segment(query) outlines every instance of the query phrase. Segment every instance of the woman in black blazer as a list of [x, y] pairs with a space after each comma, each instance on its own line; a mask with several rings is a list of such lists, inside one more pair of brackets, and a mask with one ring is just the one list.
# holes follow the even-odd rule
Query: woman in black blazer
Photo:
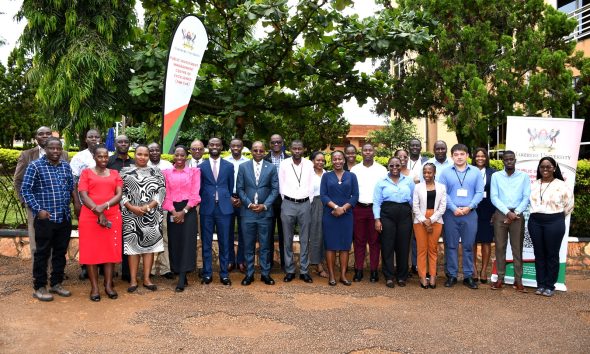
[[[491, 202], [490, 195], [491, 175], [497, 171], [489, 166], [489, 156], [487, 150], [483, 148], [478, 148], [473, 151], [472, 164], [478, 168], [485, 185], [483, 198], [476, 209], [478, 216], [478, 227], [473, 251], [474, 281], [480, 281], [484, 284], [487, 283], [487, 272], [491, 251], [491, 244], [493, 241], [493, 228], [492, 217], [496, 209]], [[481, 243], [481, 254], [482, 262], [480, 272], [477, 271], [477, 244]], [[479, 279], [477, 275], [479, 273]]]

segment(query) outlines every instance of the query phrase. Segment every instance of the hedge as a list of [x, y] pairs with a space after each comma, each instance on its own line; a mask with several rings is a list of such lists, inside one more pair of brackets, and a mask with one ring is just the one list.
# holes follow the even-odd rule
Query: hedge
[[[570, 235], [580, 237], [586, 237], [590, 236], [590, 205], [590, 160], [579, 160], [577, 166], [575, 190], [575, 208], [572, 217], [570, 229]], [[0, 163], [5, 174], [12, 174], [16, 166], [18, 158], [21, 152], [20, 150], [4, 149], [0, 149]], [[490, 165], [498, 170], [503, 169], [503, 164], [501, 160], [491, 160]], [[376, 157], [375, 160], [382, 165], [387, 165], [388, 157]], [[330, 154], [326, 154], [326, 169], [330, 170], [332, 168]], [[169, 161], [173, 162], [173, 155], [163, 153], [162, 158]], [[231, 155], [229, 151], [222, 152], [223, 157]], [[359, 164], [362, 160], [360, 154], [355, 158]], [[70, 159], [74, 156], [76, 152], [68, 152]], [[244, 153], [246, 157], [251, 158], [251, 153]], [[207, 153], [203, 157], [208, 158]]]

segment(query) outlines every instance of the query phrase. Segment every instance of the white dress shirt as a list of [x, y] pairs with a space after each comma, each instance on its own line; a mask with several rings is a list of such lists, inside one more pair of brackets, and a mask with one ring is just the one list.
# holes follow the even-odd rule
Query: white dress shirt
[[163, 159], [159, 159], [161, 160], [156, 164], [155, 164], [151, 161], [152, 160], [148, 161], [147, 166], [155, 168], [161, 171], [173, 168], [173, 164], [168, 161]]
[[387, 175], [387, 170], [385, 167], [374, 161], [371, 166], [367, 167], [362, 163], [357, 164], [349, 171], [357, 176], [359, 191], [359, 197], [358, 202], [365, 204], [369, 204], [373, 203], [373, 197], [375, 185]]
[[315, 174], [313, 167], [313, 163], [308, 159], [302, 158], [299, 165], [294, 164], [291, 156], [281, 162], [279, 169], [279, 187], [281, 196], [296, 199], [302, 199], [309, 198], [311, 203], [313, 197], [313, 177]]
[[242, 163], [249, 161], [249, 159], [240, 154], [240, 158], [236, 160], [232, 155], [227, 156], [229, 157], [223, 158], [227, 161], [232, 163], [234, 167], [234, 184], [233, 191], [232, 193], [236, 194], [236, 186], [237, 178], [239, 167]]
[[195, 159], [191, 157], [188, 161], [187, 159], [186, 166], [189, 167], [197, 167], [205, 160], [202, 158], [198, 160], [195, 160]]

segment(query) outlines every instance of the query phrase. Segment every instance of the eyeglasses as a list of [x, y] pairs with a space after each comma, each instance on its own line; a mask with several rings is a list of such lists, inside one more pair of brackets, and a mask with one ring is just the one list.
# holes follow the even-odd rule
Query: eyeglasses
[[190, 148], [191, 151], [204, 151], [204, 148]]
[[540, 165], [539, 167], [540, 169], [544, 169], [549, 170], [547, 169], [552, 169], [555, 167], [551, 165]]
[[258, 153], [263, 153], [266, 151], [263, 149], [254, 149], [250, 151], [253, 151], [251, 152]]
[[273, 145], [281, 145], [284, 143], [281, 141], [271, 141], [270, 144]]
[[401, 166], [401, 164], [391, 164], [387, 166], [389, 166], [389, 168], [400, 168]]

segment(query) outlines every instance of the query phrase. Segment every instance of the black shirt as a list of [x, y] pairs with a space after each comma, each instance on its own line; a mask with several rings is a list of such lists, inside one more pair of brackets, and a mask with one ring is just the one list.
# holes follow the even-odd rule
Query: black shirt
[[125, 167], [129, 167], [130, 165], [135, 163], [134, 159], [130, 158], [128, 158], [124, 160], [118, 157], [118, 155], [113, 155], [108, 158], [107, 168], [116, 170], [119, 172]]

